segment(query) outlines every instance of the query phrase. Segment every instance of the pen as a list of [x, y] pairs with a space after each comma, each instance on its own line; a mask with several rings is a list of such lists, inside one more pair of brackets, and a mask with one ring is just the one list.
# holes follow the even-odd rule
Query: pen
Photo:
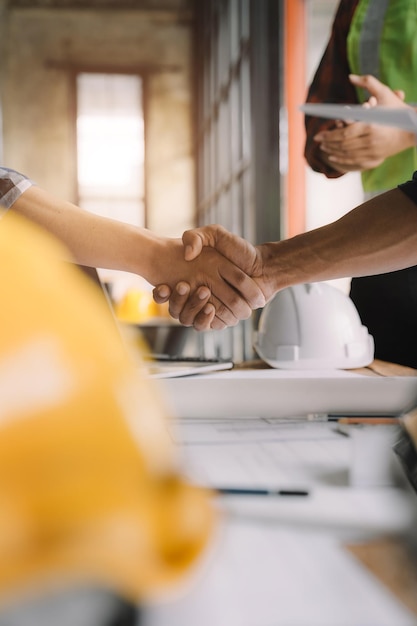
[[351, 431], [348, 426], [353, 426], [357, 427], [362, 426], [393, 425], [399, 425], [399, 420], [395, 417], [383, 417], [361, 416], [352, 416], [348, 417], [342, 417], [334, 420], [337, 424], [335, 431], [340, 434], [349, 437]]
[[309, 491], [305, 489], [278, 489], [278, 490], [262, 488], [219, 487], [221, 488], [212, 488], [218, 495], [243, 495], [266, 496], [309, 496]]
[[348, 417], [341, 417], [336, 420], [338, 424], [358, 424], [379, 425], [386, 424], [398, 424], [399, 422], [398, 418], [394, 417], [364, 416], [352, 416]]

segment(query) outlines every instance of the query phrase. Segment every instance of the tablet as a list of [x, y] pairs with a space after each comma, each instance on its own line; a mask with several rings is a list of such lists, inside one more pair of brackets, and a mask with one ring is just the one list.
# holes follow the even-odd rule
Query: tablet
[[192, 376], [205, 373], [210, 373], [233, 368], [233, 361], [218, 359], [189, 358], [165, 356], [158, 356], [147, 363], [148, 374], [150, 378], [175, 378], [179, 377]]
[[301, 111], [308, 115], [325, 118], [346, 120], [361, 121], [401, 128], [401, 129], [416, 133], [417, 131], [417, 112], [410, 107], [396, 108], [384, 106], [379, 106], [366, 108], [362, 105], [346, 104], [318, 103], [307, 103], [299, 107]]

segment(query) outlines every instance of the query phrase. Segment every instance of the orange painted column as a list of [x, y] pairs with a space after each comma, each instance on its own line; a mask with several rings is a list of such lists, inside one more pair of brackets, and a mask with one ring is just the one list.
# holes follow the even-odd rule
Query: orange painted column
[[306, 0], [285, 0], [284, 9], [284, 76], [285, 106], [287, 110], [288, 128], [288, 158], [287, 187], [287, 237], [304, 232], [306, 221], [305, 211], [306, 209], [305, 192], [306, 194], [304, 147], [305, 140], [304, 117], [297, 107], [305, 101], [306, 93], [306, 56], [307, 52], [306, 5]]

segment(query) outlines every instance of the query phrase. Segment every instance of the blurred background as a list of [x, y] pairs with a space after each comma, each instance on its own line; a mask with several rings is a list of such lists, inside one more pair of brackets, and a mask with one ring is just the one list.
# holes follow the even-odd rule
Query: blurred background
[[[307, 87], [327, 39], [338, 0], [0, 0], [0, 98], [1, 114], [0, 151], [3, 164], [23, 172], [49, 191], [96, 213], [147, 227], [163, 235], [178, 237], [191, 226], [217, 222], [255, 243], [281, 239], [334, 220], [361, 201], [360, 179], [354, 174], [330, 181], [308, 169], [303, 158], [304, 138], [303, 115], [296, 109], [304, 100]], [[191, 329], [179, 328], [151, 298], [151, 287], [135, 275], [101, 271], [120, 319], [140, 326], [156, 351], [170, 351], [243, 360], [252, 357], [253, 332], [258, 315], [234, 328], [199, 336]]]

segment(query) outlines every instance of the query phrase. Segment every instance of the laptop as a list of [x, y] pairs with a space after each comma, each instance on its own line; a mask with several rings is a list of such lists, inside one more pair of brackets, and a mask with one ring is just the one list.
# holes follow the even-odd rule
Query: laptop
[[[209, 373], [223, 370], [232, 369], [234, 364], [231, 360], [197, 357], [185, 357], [180, 355], [158, 354], [154, 354], [150, 353], [149, 358], [144, 358], [147, 365], [148, 375], [151, 378], [176, 378], [196, 375], [204, 373]], [[91, 279], [99, 288], [101, 292], [112, 317], [119, 331], [120, 331], [120, 324], [116, 317], [112, 303], [108, 292], [105, 286], [102, 282], [96, 268], [78, 265], [79, 269]]]
[[233, 361], [218, 359], [210, 359], [191, 357], [186, 357], [166, 355], [150, 355], [154, 358], [148, 361], [148, 375], [152, 378], [173, 378], [197, 375], [211, 373], [219, 371], [232, 369], [234, 365]]

